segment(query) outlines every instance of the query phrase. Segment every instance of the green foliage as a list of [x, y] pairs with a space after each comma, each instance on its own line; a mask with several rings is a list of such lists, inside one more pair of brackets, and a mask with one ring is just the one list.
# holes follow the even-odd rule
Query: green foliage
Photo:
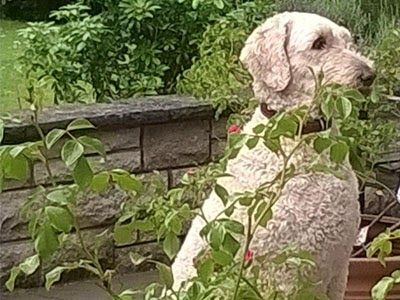
[[365, 45], [379, 40], [382, 32], [386, 30], [386, 28], [391, 27], [397, 22], [400, 16], [400, 5], [398, 1], [382, 0], [383, 1], [365, 0], [325, 0], [321, 1], [313, 0], [282, 0], [277, 2], [277, 11], [299, 11], [319, 14], [328, 18], [339, 24], [348, 28], [355, 36], [359, 44]]
[[395, 285], [400, 284], [400, 269], [395, 271], [390, 275], [392, 276], [386, 276], [382, 278], [379, 282], [375, 284], [371, 291], [371, 296], [373, 300], [385, 300], [388, 294], [393, 287]]
[[251, 86], [251, 78], [241, 65], [238, 58], [244, 42], [250, 31], [272, 14], [274, 6], [273, 1], [265, 0], [246, 1], [242, 4], [222, 18], [215, 24], [209, 25], [203, 35], [199, 49], [199, 57], [188, 70], [183, 73], [178, 82], [177, 88], [180, 93], [190, 94], [200, 98], [210, 100], [216, 110], [216, 117], [225, 111], [232, 112], [239, 112], [246, 108], [252, 97]]
[[[382, 265], [385, 266], [385, 258], [391, 254], [392, 250], [392, 240], [400, 240], [400, 229], [394, 230], [392, 231], [388, 229], [386, 231], [378, 235], [372, 242], [369, 246], [367, 250], [367, 257], [371, 257], [378, 253], [378, 258]], [[393, 271], [391, 276], [386, 276], [380, 279], [373, 287], [371, 291], [371, 296], [373, 300], [384, 300], [394, 285], [400, 284], [400, 269]]]
[[379, 40], [376, 47], [372, 51], [372, 56], [378, 70], [378, 75], [376, 81], [379, 86], [388, 94], [392, 95], [396, 89], [400, 89], [400, 65], [396, 63], [396, 59], [398, 60], [400, 56], [400, 30], [394, 26], [381, 34], [383, 35]]
[[198, 43], [206, 26], [229, 11], [236, 5], [234, 1], [210, 0], [205, 1], [147, 0], [111, 0], [107, 1], [89, 0], [67, 5], [52, 13], [51, 18], [56, 21], [35, 23], [29, 23], [29, 27], [19, 32], [25, 43], [25, 50], [20, 60], [25, 77], [46, 81], [54, 93], [54, 102], [98, 101], [174, 91], [176, 78], [180, 73], [191, 65], [191, 61], [198, 53]]

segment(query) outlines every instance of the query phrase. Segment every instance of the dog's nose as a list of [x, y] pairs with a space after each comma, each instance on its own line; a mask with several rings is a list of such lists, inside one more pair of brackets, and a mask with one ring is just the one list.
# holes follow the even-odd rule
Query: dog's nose
[[374, 71], [371, 68], [367, 67], [365, 68], [364, 68], [360, 76], [359, 77], [360, 80], [362, 85], [365, 87], [367, 87], [371, 86], [374, 81], [376, 77], [376, 75]]

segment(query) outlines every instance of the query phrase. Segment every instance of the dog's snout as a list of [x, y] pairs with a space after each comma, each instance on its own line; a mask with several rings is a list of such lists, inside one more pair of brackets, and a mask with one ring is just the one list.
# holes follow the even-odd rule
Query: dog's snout
[[376, 76], [375, 72], [369, 67], [364, 67], [360, 76], [359, 77], [360, 80], [362, 85], [366, 87], [367, 87], [371, 86], [374, 81], [376, 77]]

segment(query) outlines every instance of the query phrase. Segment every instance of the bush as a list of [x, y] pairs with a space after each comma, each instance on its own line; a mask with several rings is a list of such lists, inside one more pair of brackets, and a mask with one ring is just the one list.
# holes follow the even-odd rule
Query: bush
[[174, 92], [176, 76], [190, 66], [192, 58], [197, 55], [199, 41], [207, 25], [234, 8], [234, 1], [210, 0], [201, 1], [153, 0], [90, 0], [65, 6], [50, 14], [55, 22], [33, 24], [21, 32], [26, 42], [26, 50], [21, 60], [27, 76], [31, 74], [36, 78], [50, 81], [55, 97], [55, 104], [64, 101], [71, 102], [87, 97], [87, 92], [93, 87], [94, 97], [97, 101], [158, 93]]
[[395, 1], [385, 0], [380, 1], [368, 0], [324, 0], [320, 1], [314, 0], [283, 0], [277, 2], [277, 11], [299, 11], [319, 14], [328, 18], [339, 24], [348, 28], [354, 35], [357, 39], [359, 44], [364, 45], [371, 43], [379, 39], [382, 31], [384, 31], [394, 23], [392, 21], [400, 19], [400, 3]]
[[226, 111], [231, 112], [237, 112], [241, 111], [247, 107], [249, 102], [252, 98], [251, 83], [251, 77], [241, 65], [239, 61], [239, 54], [244, 42], [251, 31], [273, 13], [274, 5], [272, 0], [256, 0], [244, 3], [235, 10], [229, 13], [215, 24], [209, 26], [205, 32], [200, 47], [200, 56], [193, 64], [189, 70], [185, 71], [178, 81], [178, 92], [183, 93], [190, 94], [196, 97], [207, 99], [211, 101], [216, 111], [217, 116]]

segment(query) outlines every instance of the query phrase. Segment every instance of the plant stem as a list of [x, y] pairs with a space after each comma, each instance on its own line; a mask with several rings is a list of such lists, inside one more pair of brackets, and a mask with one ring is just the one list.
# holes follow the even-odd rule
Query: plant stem
[[79, 242], [82, 249], [86, 255], [92, 262], [96, 269], [99, 271], [100, 277], [102, 281], [102, 286], [105, 291], [111, 296], [115, 296], [115, 294], [112, 290], [111, 287], [111, 283], [105, 278], [105, 274], [101, 265], [96, 255], [93, 255], [87, 247], [86, 243], [85, 242], [78, 222], [77, 219], [69, 207], [67, 207], [67, 209], [71, 216], [73, 217], [74, 227], [76, 231], [76, 235], [78, 236]]
[[245, 263], [246, 256], [246, 252], [247, 252], [250, 245], [251, 239], [252, 241], [251, 226], [251, 217], [252, 216], [248, 215], [248, 223], [246, 237], [246, 242], [242, 259], [240, 266], [239, 274], [235, 285], [234, 295], [233, 300], [236, 300], [237, 298], [238, 293], [241, 279], [242, 279], [242, 276]]
[[[43, 163], [45, 164], [45, 167], [52, 185], [54, 188], [56, 185], [56, 183], [50, 167], [49, 161], [46, 154], [43, 150], [43, 149], [39, 147], [39, 151], [41, 155], [44, 159]], [[33, 124], [40, 137], [44, 147], [46, 147], [45, 138], [45, 136], [42, 130], [39, 125], [38, 118], [38, 112], [36, 109], [32, 112], [34, 113], [33, 118]]]

